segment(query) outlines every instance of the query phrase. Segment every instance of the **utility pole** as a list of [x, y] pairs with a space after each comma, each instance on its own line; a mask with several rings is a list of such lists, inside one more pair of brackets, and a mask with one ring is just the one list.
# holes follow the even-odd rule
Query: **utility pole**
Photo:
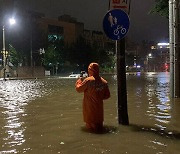
[[179, 99], [180, 95], [180, 73], [179, 69], [180, 69], [179, 63], [180, 65], [179, 59], [180, 61], [179, 54], [179, 40], [180, 42], [179, 35], [179, 0], [174, 0], [173, 10], [174, 22], [174, 97], [178, 97]]
[[174, 97], [174, 25], [173, 20], [174, 22], [173, 17], [173, 0], [169, 0], [169, 43], [170, 47], [169, 51], [170, 55], [170, 96], [173, 97]]
[[6, 50], [5, 37], [5, 27], [3, 24], [3, 30], [2, 28], [3, 32], [3, 47], [2, 51], [3, 55], [3, 77], [5, 81], [6, 73]]
[[34, 71], [33, 56], [33, 16], [31, 12], [27, 12], [29, 13], [29, 17], [30, 31], [30, 65], [31, 73], [31, 77], [34, 77]]
[[179, 0], [169, 0], [169, 34], [170, 52], [170, 94], [172, 98], [180, 97], [180, 70], [179, 72], [180, 66], [180, 61], [179, 63], [180, 58], [179, 51], [180, 51], [179, 44], [180, 39], [179, 38]]

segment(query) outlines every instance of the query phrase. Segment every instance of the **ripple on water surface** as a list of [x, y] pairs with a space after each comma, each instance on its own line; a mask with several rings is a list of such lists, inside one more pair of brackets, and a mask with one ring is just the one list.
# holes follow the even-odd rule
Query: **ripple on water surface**
[[[1, 132], [5, 131], [1, 145], [5, 150], [7, 146], [12, 148], [10, 151], [3, 152], [8, 153], [15, 153], [17, 152], [13, 148], [16, 145], [20, 145], [25, 142], [24, 135], [25, 126], [24, 128], [23, 126], [24, 122], [20, 120], [21, 117], [26, 116], [25, 112], [24, 111], [25, 107], [29, 101], [34, 99], [37, 97], [41, 97], [47, 91], [43, 91], [42, 88], [44, 85], [42, 81], [30, 80], [10, 80], [6, 81], [1, 81], [0, 84], [0, 110], [2, 113], [2, 115], [5, 120], [4, 127], [2, 126], [0, 129], [2, 129]], [[4, 124], [3, 123], [2, 121], [0, 125]]]
[[[169, 87], [166, 76], [159, 76], [156, 74], [143, 78], [144, 77], [128, 76], [128, 103], [130, 126], [126, 127], [117, 124], [116, 88], [116, 84], [110, 82], [110, 77], [108, 81], [111, 93], [111, 98], [105, 101], [105, 123], [109, 128], [113, 127], [112, 131], [104, 134], [93, 134], [85, 131], [81, 131], [81, 127], [84, 126], [82, 115], [82, 104], [83, 94], [76, 93], [74, 86], [75, 80], [71, 79], [56, 79], [52, 78], [39, 80], [4, 81], [0, 82], [0, 110], [2, 114], [0, 116], [0, 153], [70, 153], [84, 153], [88, 154], [97, 153], [119, 153], [119, 148], [122, 153], [138, 154], [143, 152], [148, 154], [155, 153], [175, 153], [179, 151], [179, 134], [174, 132], [174, 128], [178, 130], [179, 126], [179, 103], [175, 109], [174, 116], [172, 113], [172, 104], [168, 97], [169, 93], [168, 87]], [[175, 126], [170, 129], [168, 127], [173, 121]]]

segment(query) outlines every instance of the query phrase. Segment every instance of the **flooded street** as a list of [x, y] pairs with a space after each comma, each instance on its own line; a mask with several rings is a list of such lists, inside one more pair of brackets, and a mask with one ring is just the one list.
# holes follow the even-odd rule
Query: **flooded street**
[[108, 80], [111, 93], [111, 98], [104, 102], [104, 120], [105, 130], [103, 134], [96, 134], [90, 133], [85, 130], [82, 114], [82, 101], [83, 95], [76, 92], [74, 86], [76, 79], [55, 78], [51, 78], [32, 80], [14, 80], [0, 81], [0, 154], [16, 153], [39, 154], [110, 154], [178, 154], [180, 150], [180, 99], [171, 99], [169, 96], [169, 73], [149, 73], [145, 75], [127, 75], [128, 110], [130, 126], [125, 126], [119, 125], [117, 121], [117, 95], [116, 80], [111, 76], [102, 76]]

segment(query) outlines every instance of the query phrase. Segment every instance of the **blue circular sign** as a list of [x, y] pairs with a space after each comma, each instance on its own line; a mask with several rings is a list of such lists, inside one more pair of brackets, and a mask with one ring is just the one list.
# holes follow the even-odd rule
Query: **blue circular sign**
[[127, 33], [129, 29], [129, 25], [130, 23], [128, 15], [123, 11], [119, 9], [115, 9], [108, 11], [104, 18], [103, 23], [103, 28], [105, 33], [110, 39], [115, 40], [120, 40], [120, 39], [124, 38]]

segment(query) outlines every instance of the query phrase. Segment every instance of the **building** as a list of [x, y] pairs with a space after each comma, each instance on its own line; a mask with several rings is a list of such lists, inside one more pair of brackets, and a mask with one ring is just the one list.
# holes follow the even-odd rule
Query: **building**
[[58, 19], [52, 19], [43, 17], [38, 19], [37, 21], [42, 30], [44, 31], [49, 41], [53, 37], [55, 37], [64, 39], [65, 44], [70, 44], [75, 43], [78, 38], [83, 35], [84, 25], [83, 23], [77, 22], [77, 20], [68, 15], [62, 15], [61, 17], [60, 15]]
[[151, 49], [149, 53], [147, 54], [145, 62], [146, 66], [146, 70], [149, 71], [159, 71], [157, 72], [169, 71], [170, 67], [170, 60], [169, 47], [169, 43], [158, 43], [156, 44], [151, 46]]

